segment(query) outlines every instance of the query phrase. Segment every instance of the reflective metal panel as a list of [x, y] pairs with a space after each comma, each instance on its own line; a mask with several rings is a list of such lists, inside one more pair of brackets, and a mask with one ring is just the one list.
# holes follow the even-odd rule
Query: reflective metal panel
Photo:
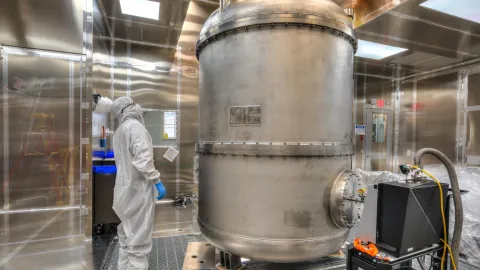
[[468, 77], [468, 98], [467, 105], [470, 106], [476, 106], [480, 105], [480, 73], [473, 73], [475, 74], [470, 74]]
[[0, 0], [0, 7], [0, 43], [6, 45], [75, 53], [83, 53], [83, 5], [85, 1], [79, 0], [24, 0], [20, 1]]
[[6, 214], [0, 215], [0, 218], [4, 221], [0, 225], [0, 229], [3, 234], [0, 240], [0, 268], [8, 270], [21, 269], [93, 269], [91, 255], [84, 241], [84, 236], [79, 234], [81, 224], [79, 210], [58, 210], [51, 212]]
[[[453, 73], [419, 81], [417, 83], [417, 103], [416, 136], [416, 150], [427, 147], [438, 149], [446, 155], [452, 160], [455, 160], [456, 135], [457, 89], [457, 80], [458, 74], [455, 72]], [[421, 160], [426, 164], [433, 163], [438, 163], [437, 159], [430, 157], [425, 157], [425, 160]]]
[[[79, 74], [79, 64], [74, 64], [65, 60], [50, 59], [26, 56], [10, 55], [8, 64], [9, 72], [8, 80], [9, 98], [8, 102], [10, 123], [9, 128], [9, 175], [10, 209], [69, 205], [76, 202], [69, 190], [75, 190], [79, 180], [79, 143], [80, 108], [79, 89], [80, 85]], [[75, 82], [75, 73], [78, 78]], [[48, 69], [42, 68], [49, 65]]]
[[130, 77], [131, 87], [130, 85], [131, 92], [130, 97], [143, 107], [146, 108], [168, 110], [177, 110], [177, 78], [176, 73], [171, 73], [169, 67], [165, 70], [157, 70], [155, 66], [150, 66], [143, 64], [145, 65], [138, 65], [132, 68]]
[[398, 163], [401, 164], [412, 163], [412, 160], [415, 153], [415, 149], [413, 149], [414, 137], [413, 138], [414, 132], [413, 128], [414, 122], [414, 118], [415, 116], [414, 111], [417, 106], [413, 99], [414, 83], [405, 83], [401, 85], [401, 100], [399, 122], [399, 140]]
[[[0, 237], [0, 268], [13, 269], [22, 265], [21, 254], [43, 251], [38, 247], [46, 247], [45, 242], [60, 239], [69, 240], [61, 243], [60, 247], [72, 247], [72, 241], [80, 235], [83, 240], [84, 228], [82, 209], [82, 190], [80, 181], [81, 163], [80, 139], [81, 135], [81, 93], [84, 86], [81, 71], [80, 55], [55, 53], [39, 50], [34, 51], [18, 48], [4, 47], [2, 56], [4, 57], [2, 72], [2, 138], [10, 138], [3, 145], [1, 160], [3, 176], [3, 206], [0, 212], [2, 237]], [[59, 263], [71, 263], [66, 260]]]
[[191, 0], [188, 11], [178, 43], [182, 51], [175, 54], [174, 64], [181, 73], [177, 78], [177, 84], [179, 87], [179, 120], [180, 142], [179, 170], [178, 177], [181, 179], [177, 188], [182, 192], [193, 192], [197, 194], [198, 190], [198, 180], [195, 176], [198, 171], [195, 167], [195, 161], [196, 157], [195, 148], [195, 144], [198, 139], [198, 124], [199, 94], [199, 64], [196, 58], [196, 43], [203, 25], [206, 20], [210, 15], [219, 6]]
[[[468, 112], [468, 127], [467, 134], [466, 153], [469, 156], [480, 156], [480, 111], [470, 111], [472, 112]], [[472, 164], [479, 165], [480, 165], [479, 163], [474, 163]], [[469, 159], [474, 158], [472, 157]]]

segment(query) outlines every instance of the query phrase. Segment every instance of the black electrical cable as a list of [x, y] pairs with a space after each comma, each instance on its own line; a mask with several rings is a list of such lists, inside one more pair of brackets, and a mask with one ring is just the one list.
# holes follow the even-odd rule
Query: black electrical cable
[[196, 197], [195, 194], [191, 194], [190, 196], [183, 195], [177, 196], [177, 197], [173, 199], [172, 206], [176, 207], [179, 210], [185, 209], [187, 205], [188, 205], [192, 204], [195, 197]]
[[430, 258], [430, 267], [427, 269], [430, 270], [433, 268], [433, 265], [435, 253], [434, 251], [431, 255], [430, 253], [431, 260]]
[[422, 270], [427, 270], [426, 268], [425, 261], [425, 257], [422, 259], [424, 259], [423, 261], [419, 259], [421, 258], [419, 257], [417, 257], [417, 261]]

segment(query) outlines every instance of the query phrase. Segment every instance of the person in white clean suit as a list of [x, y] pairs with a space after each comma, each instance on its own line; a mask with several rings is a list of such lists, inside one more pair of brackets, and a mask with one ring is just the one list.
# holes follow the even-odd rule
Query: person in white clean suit
[[117, 173], [114, 191], [113, 209], [121, 220], [118, 230], [118, 234], [120, 247], [118, 269], [123, 270], [140, 269], [145, 270], [149, 268], [148, 255], [152, 248], [152, 238], [155, 210], [155, 199], [160, 200], [166, 195], [166, 191], [160, 179], [160, 173], [154, 168], [152, 140], [144, 125], [142, 108], [129, 97], [121, 97], [112, 102], [102, 96], [96, 105], [95, 112], [102, 112], [110, 111], [120, 123], [115, 132], [113, 143]]

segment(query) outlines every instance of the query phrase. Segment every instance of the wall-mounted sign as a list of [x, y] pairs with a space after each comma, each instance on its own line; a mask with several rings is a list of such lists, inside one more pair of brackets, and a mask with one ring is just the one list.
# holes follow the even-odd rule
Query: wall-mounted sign
[[355, 134], [358, 135], [365, 135], [365, 125], [355, 125]]
[[376, 101], [376, 106], [379, 108], [384, 108], [385, 106], [385, 100], [380, 99]]

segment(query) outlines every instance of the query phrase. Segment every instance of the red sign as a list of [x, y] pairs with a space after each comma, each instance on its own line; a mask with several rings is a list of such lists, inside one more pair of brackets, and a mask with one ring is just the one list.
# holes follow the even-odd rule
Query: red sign
[[378, 108], [384, 108], [385, 104], [385, 100], [377, 100], [377, 104], [376, 104]]

